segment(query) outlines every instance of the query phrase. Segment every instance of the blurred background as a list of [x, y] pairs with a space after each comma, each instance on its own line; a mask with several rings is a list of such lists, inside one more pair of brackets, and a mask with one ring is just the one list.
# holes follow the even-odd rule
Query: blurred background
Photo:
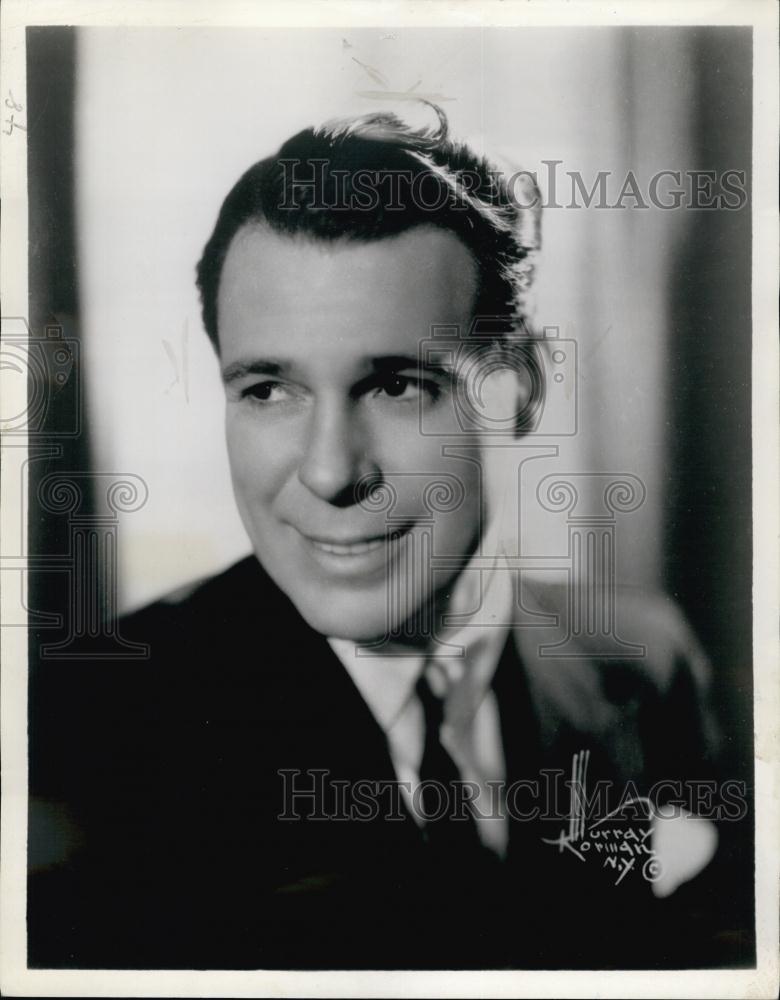
[[[647, 489], [642, 507], [616, 520], [618, 581], [666, 589], [682, 603], [716, 667], [716, 692], [736, 768], [750, 762], [751, 635], [750, 210], [692, 210], [686, 171], [742, 171], [749, 191], [751, 160], [751, 28], [145, 29], [147, 28], [28, 28], [28, 157], [30, 213], [30, 322], [34, 339], [54, 322], [80, 346], [78, 380], [85, 417], [82, 433], [30, 464], [30, 491], [54, 469], [139, 475], [148, 487], [147, 502], [119, 519], [118, 609], [135, 608], [184, 583], [219, 570], [250, 550], [232, 500], [222, 427], [223, 401], [215, 357], [202, 329], [193, 272], [224, 195], [248, 165], [271, 153], [293, 132], [331, 117], [381, 108], [392, 94], [414, 92], [442, 103], [454, 134], [512, 167], [535, 171], [549, 207], [543, 213], [543, 255], [537, 283], [537, 323], [576, 343], [576, 377], [549, 406], [577, 407], [576, 434], [538, 439], [558, 452], [527, 463], [520, 501], [521, 549], [528, 556], [566, 556], [566, 517], [541, 508], [535, 486], [550, 473], [601, 472], [635, 475]], [[639, 206], [629, 195], [622, 210], [572, 202], [571, 173], [578, 172], [588, 191], [606, 170], [608, 203], [615, 204], [630, 170], [646, 203], [651, 179], [661, 170], [681, 171], [687, 199], [675, 210]], [[32, 510], [30, 551], [50, 553], [67, 544], [61, 520]], [[46, 608], [46, 574], [31, 585], [31, 608]], [[519, 452], [506, 452], [506, 469], [516, 469]], [[663, 198], [674, 185], [668, 179], [658, 187]]]

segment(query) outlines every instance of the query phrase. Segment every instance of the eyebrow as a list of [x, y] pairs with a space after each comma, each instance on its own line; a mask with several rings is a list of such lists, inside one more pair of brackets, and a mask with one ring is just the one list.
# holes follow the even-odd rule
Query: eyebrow
[[422, 370], [433, 374], [448, 375], [452, 373], [451, 369], [446, 366], [427, 363], [422, 363], [417, 356], [409, 355], [390, 355], [369, 359], [375, 373], [383, 374], [401, 371], [409, 369]]
[[[421, 364], [419, 358], [413, 355], [388, 355], [368, 359], [373, 372], [379, 374], [390, 374], [408, 369], [423, 370], [432, 374], [447, 376], [452, 374], [452, 369], [444, 365]], [[222, 372], [222, 379], [226, 386], [248, 375], [259, 375], [278, 376], [283, 374], [288, 365], [284, 362], [267, 359], [256, 359], [249, 361], [236, 361], [226, 366]]]
[[236, 361], [226, 366], [222, 371], [222, 382], [227, 385], [249, 375], [280, 375], [284, 369], [284, 365], [279, 362], [258, 359], [251, 361]]

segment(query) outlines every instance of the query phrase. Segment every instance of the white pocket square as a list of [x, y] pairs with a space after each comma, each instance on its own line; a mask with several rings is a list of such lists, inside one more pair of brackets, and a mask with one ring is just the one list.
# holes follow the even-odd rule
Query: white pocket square
[[660, 862], [659, 874], [652, 884], [653, 894], [659, 898], [668, 897], [682, 884], [690, 880], [702, 871], [712, 859], [717, 848], [718, 834], [713, 823], [676, 807], [672, 816], [653, 815], [651, 838], [652, 848]]

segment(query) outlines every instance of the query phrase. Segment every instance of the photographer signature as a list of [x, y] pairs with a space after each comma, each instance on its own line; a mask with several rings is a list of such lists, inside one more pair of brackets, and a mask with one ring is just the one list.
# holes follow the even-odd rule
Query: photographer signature
[[[542, 842], [558, 847], [559, 853], [568, 850], [584, 863], [590, 854], [604, 858], [602, 868], [617, 872], [617, 878], [614, 884], [619, 885], [631, 870], [640, 870], [644, 879], [649, 882], [657, 882], [663, 872], [660, 858], [648, 842], [652, 832], [651, 828], [605, 826], [609, 821], [618, 819], [625, 810], [640, 804], [646, 807], [650, 816], [653, 805], [648, 797], [636, 796], [628, 799], [604, 817], [587, 827], [585, 821], [586, 781], [590, 752], [586, 750], [575, 754], [572, 761], [572, 806], [568, 832], [562, 830], [556, 838], [541, 838]], [[641, 859], [641, 868], [636, 868]]]

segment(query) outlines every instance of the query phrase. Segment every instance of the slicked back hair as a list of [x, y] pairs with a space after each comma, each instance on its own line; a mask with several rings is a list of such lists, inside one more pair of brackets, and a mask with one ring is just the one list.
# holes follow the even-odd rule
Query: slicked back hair
[[[428, 104], [438, 120], [436, 126], [414, 129], [392, 113], [382, 112], [331, 121], [318, 128], [307, 128], [286, 141], [275, 155], [257, 162], [239, 179], [226, 198], [197, 268], [197, 285], [200, 293], [204, 326], [215, 348], [219, 350], [217, 302], [221, 273], [229, 247], [238, 231], [248, 224], [263, 223], [278, 234], [305, 235], [317, 241], [355, 240], [372, 242], [428, 224], [454, 233], [465, 244], [476, 262], [478, 279], [473, 316], [483, 318], [481, 330], [497, 335], [526, 330], [526, 296], [533, 278], [534, 258], [539, 246], [538, 193], [526, 176], [526, 192], [521, 200], [513, 197], [503, 176], [485, 159], [450, 139], [446, 115], [437, 105]], [[534, 188], [529, 200], [528, 184]]]

